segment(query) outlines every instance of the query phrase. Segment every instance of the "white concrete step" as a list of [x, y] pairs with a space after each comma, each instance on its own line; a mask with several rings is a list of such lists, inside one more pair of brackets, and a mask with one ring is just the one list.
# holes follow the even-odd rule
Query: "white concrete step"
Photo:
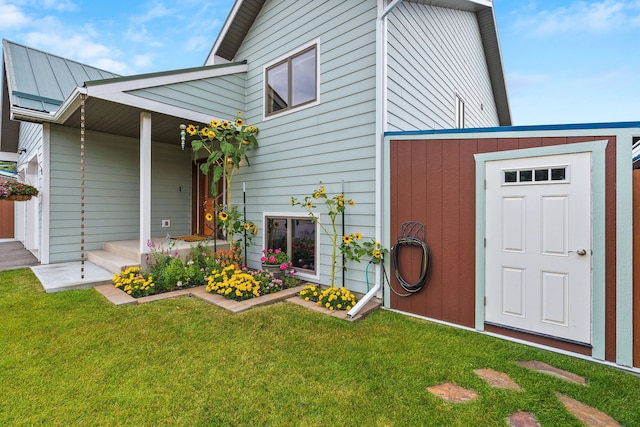
[[114, 274], [118, 273], [131, 266], [139, 266], [140, 262], [131, 257], [127, 256], [129, 254], [119, 254], [106, 250], [95, 250], [87, 252], [87, 260]]

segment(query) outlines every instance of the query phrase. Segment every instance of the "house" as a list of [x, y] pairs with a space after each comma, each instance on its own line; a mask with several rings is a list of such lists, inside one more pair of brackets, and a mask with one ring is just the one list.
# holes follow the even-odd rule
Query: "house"
[[[330, 193], [344, 191], [357, 205], [345, 219], [345, 228], [381, 240], [382, 190], [380, 186], [383, 131], [510, 125], [510, 116], [491, 1], [384, 1], [365, 0], [340, 4], [311, 2], [237, 1], [203, 67], [127, 77], [122, 77], [5, 40], [3, 44], [3, 146], [27, 151], [19, 156], [19, 169], [40, 187], [42, 196], [26, 204], [27, 215], [33, 218], [17, 233], [43, 264], [79, 260], [84, 248], [90, 255], [110, 241], [136, 240], [139, 253], [149, 252], [146, 243], [151, 237], [200, 233], [208, 197], [206, 183], [193, 165], [191, 151], [180, 148], [179, 125], [185, 123], [208, 123], [212, 118], [231, 119], [241, 110], [246, 122], [260, 127], [259, 149], [251, 154], [251, 168], [244, 168], [236, 175], [234, 192], [246, 187], [247, 218], [257, 224], [264, 245], [250, 246], [247, 257], [250, 266], [257, 266], [261, 247], [283, 242], [290, 252], [303, 246], [309, 250], [299, 266], [300, 276], [322, 283], [327, 283], [329, 244], [305, 213], [288, 206], [290, 196], [304, 197], [322, 181]], [[345, 275], [354, 291], [366, 291], [365, 265], [353, 265]], [[286, 88], [291, 75], [293, 89]]]
[[[203, 67], [123, 77], [3, 40], [3, 79], [1, 148], [18, 153], [18, 169], [40, 187], [41, 196], [24, 205], [26, 222], [18, 221], [16, 234], [43, 264], [77, 261], [86, 249], [90, 261], [114, 241], [134, 241], [138, 256], [147, 253], [149, 238], [205, 233], [204, 221], [214, 199], [188, 147], [181, 147], [180, 125], [233, 119], [240, 110], [246, 122], [259, 127], [259, 148], [250, 153], [251, 168], [241, 168], [234, 178], [233, 194], [243, 193], [247, 219], [258, 226], [257, 242], [245, 253], [249, 267], [258, 267], [262, 248], [286, 247], [302, 278], [322, 284], [330, 282], [330, 241], [304, 211], [289, 205], [289, 197], [305, 198], [322, 182], [329, 194], [343, 193], [357, 203], [341, 219], [347, 233], [358, 232], [391, 248], [400, 236], [403, 222], [422, 222], [432, 264], [425, 287], [409, 296], [399, 296], [398, 277], [385, 284], [381, 267], [369, 276], [366, 263], [350, 263], [341, 276], [350, 290], [383, 297], [386, 308], [570, 352], [628, 367], [633, 365], [633, 313], [630, 256], [630, 164], [632, 139], [640, 134], [637, 124], [600, 125], [587, 128], [512, 128], [492, 2], [488, 0], [366, 0], [343, 2], [237, 0]], [[530, 174], [538, 190], [563, 184], [579, 195], [566, 200], [560, 191], [546, 199], [551, 249], [576, 262], [584, 284], [577, 299], [568, 298], [567, 272], [558, 268], [544, 271], [546, 300], [526, 298], [524, 293], [501, 294], [495, 282], [506, 276], [515, 289], [524, 267], [498, 268], [503, 253], [493, 247], [494, 236], [507, 236], [515, 254], [530, 229], [522, 194], [510, 193], [504, 217], [491, 210], [505, 203], [503, 189], [524, 189]], [[534, 324], [521, 321], [524, 306], [529, 311], [547, 309], [548, 318]], [[567, 306], [589, 307], [576, 320], [571, 313], [569, 333], [561, 333]], [[570, 222], [581, 223], [580, 236], [592, 235], [585, 241], [562, 240]], [[410, 270], [421, 269], [410, 251], [399, 260]], [[501, 180], [484, 189], [490, 171]], [[582, 199], [577, 218], [561, 216], [576, 213], [573, 199]], [[325, 223], [328, 214], [318, 210], [318, 220]]]

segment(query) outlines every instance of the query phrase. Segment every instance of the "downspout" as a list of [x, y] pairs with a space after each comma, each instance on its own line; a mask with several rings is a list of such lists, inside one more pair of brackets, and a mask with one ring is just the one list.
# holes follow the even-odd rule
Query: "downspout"
[[[385, 0], [378, 0], [378, 8], [379, 14], [376, 21], [376, 120], [376, 168], [375, 172], [376, 188], [375, 202], [377, 209], [376, 213], [375, 240], [384, 243], [382, 230], [384, 225], [384, 196], [383, 192], [384, 186], [383, 178], [384, 174], [384, 133], [387, 129], [387, 18], [389, 14], [403, 0], [394, 0], [385, 7]], [[352, 318], [381, 290], [383, 277], [379, 263], [376, 269], [376, 283], [351, 310], [347, 311], [347, 317]]]

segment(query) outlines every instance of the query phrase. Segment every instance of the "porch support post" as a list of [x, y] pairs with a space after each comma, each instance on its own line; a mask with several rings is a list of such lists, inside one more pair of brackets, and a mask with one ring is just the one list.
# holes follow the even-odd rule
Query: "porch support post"
[[140, 229], [139, 250], [141, 254], [147, 253], [148, 249], [147, 242], [151, 236], [151, 114], [143, 111], [140, 115]]

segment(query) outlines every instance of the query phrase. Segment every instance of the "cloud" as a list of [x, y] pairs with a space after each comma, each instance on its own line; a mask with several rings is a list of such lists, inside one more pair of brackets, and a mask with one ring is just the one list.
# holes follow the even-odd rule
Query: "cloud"
[[543, 37], [553, 36], [562, 33], [582, 33], [587, 32], [604, 33], [621, 29], [640, 26], [640, 6], [637, 1], [629, 0], [605, 0], [601, 1], [575, 1], [567, 6], [541, 10], [527, 3], [525, 17], [517, 19], [515, 24], [520, 30], [534, 36]]
[[9, 4], [5, 4], [0, 1], [0, 30], [20, 28], [25, 26], [32, 21], [24, 13], [20, 8], [15, 5]]
[[39, 6], [45, 9], [50, 9], [58, 11], [69, 11], [76, 10], [77, 6], [70, 0], [41, 0], [41, 1]]

